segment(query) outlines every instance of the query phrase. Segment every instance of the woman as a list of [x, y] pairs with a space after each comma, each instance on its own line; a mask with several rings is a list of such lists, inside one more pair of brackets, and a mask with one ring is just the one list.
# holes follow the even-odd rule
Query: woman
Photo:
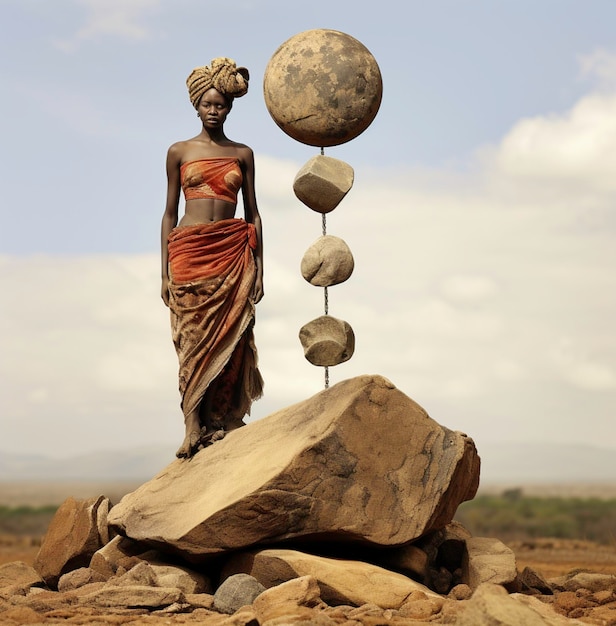
[[[225, 433], [242, 425], [253, 401], [261, 396], [263, 382], [257, 366], [257, 354], [253, 338], [254, 306], [263, 297], [263, 269], [261, 219], [257, 207], [254, 183], [254, 156], [249, 146], [229, 140], [224, 133], [224, 123], [235, 99], [245, 94], [248, 87], [248, 71], [227, 58], [216, 58], [207, 66], [195, 68], [186, 81], [190, 98], [202, 125], [201, 132], [193, 138], [173, 144], [168, 151], [166, 164], [168, 183], [167, 200], [161, 228], [162, 260], [162, 299], [170, 309], [172, 334], [180, 365], [179, 385], [185, 422], [185, 439], [176, 454], [181, 458], [189, 458], [201, 447], [223, 437]], [[241, 188], [245, 220], [235, 218], [237, 193]], [[185, 212], [178, 225], [178, 208], [181, 188], [185, 197]]]

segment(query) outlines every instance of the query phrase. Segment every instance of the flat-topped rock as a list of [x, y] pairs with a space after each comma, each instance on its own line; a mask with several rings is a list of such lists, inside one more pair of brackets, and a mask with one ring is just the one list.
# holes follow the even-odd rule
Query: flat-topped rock
[[304, 401], [230, 433], [224, 439], [197, 453], [191, 460], [176, 460], [150, 481], [126, 496], [109, 513], [109, 523], [120, 533], [196, 563], [229, 551], [293, 540], [320, 539], [325, 541], [394, 546], [408, 543], [450, 522], [460, 502], [473, 498], [479, 482], [479, 459], [473, 441], [463, 433], [451, 431], [430, 418], [425, 410], [381, 376], [366, 375], [346, 380]]

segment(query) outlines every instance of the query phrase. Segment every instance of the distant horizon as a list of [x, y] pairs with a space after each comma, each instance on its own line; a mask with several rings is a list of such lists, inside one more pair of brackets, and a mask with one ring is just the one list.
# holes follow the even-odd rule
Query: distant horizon
[[[616, 469], [613, 450], [585, 444], [575, 445], [568, 444], [510, 443], [505, 442], [477, 449], [481, 461], [480, 486], [485, 489], [527, 487], [561, 489], [567, 486], [577, 485], [576, 493], [583, 493], [583, 487], [591, 485], [609, 488], [616, 483]], [[81, 454], [59, 459], [41, 456], [35, 457], [4, 452], [0, 447], [0, 484], [55, 483], [95, 482], [123, 483], [146, 482], [176, 460], [172, 447], [151, 445], [146, 447], [121, 450], [103, 450], [93, 454]]]

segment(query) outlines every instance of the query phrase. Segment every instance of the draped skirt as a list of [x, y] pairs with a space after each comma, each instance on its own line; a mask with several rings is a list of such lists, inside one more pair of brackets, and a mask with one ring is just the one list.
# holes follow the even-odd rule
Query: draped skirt
[[253, 334], [255, 311], [253, 297], [256, 269], [253, 251], [257, 245], [254, 225], [236, 218], [216, 222], [178, 227], [171, 231], [168, 240], [170, 275], [170, 310], [172, 335], [179, 361], [179, 386], [182, 410], [185, 416], [198, 409], [208, 393], [213, 426], [230, 430], [243, 424], [243, 417], [249, 413], [252, 402], [262, 396], [263, 381], [258, 368], [258, 358]]

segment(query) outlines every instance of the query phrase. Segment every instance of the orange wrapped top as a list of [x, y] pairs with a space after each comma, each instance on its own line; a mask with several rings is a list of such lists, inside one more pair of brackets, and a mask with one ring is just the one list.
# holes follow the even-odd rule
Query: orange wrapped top
[[235, 204], [237, 203], [237, 194], [242, 185], [243, 179], [238, 159], [234, 157], [210, 157], [183, 163], [180, 168], [181, 184], [186, 200], [197, 199], [220, 199]]

